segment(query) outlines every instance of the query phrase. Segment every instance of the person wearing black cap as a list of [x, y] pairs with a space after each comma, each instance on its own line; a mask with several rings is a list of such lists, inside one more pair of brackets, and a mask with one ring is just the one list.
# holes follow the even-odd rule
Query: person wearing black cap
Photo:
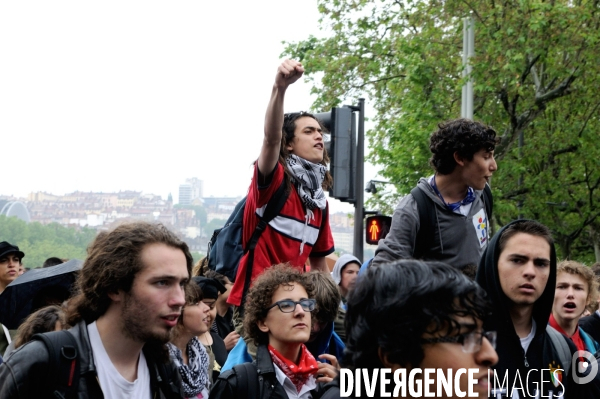
[[[25, 254], [19, 250], [19, 247], [4, 241], [0, 243], [0, 294], [4, 291], [6, 287], [20, 275], [20, 270], [22, 266], [21, 261]], [[0, 354], [3, 353], [11, 342], [11, 333], [0, 323]]]
[[[199, 336], [199, 339], [206, 349], [209, 355], [209, 371], [212, 370], [212, 373], [208, 372], [211, 378], [211, 382], [216, 380], [220, 374], [221, 366], [225, 363], [228, 354], [223, 339], [215, 332], [210, 330]], [[193, 277], [192, 280], [196, 282], [200, 287], [203, 294], [203, 302], [210, 307], [209, 316], [209, 326], [211, 326], [216, 317], [216, 302], [218, 297], [227, 290], [225, 286], [216, 279], [203, 277]]]
[[18, 277], [22, 258], [25, 256], [23, 252], [18, 249], [20, 248], [5, 241], [2, 242], [0, 242], [0, 293], [2, 293], [7, 286]]

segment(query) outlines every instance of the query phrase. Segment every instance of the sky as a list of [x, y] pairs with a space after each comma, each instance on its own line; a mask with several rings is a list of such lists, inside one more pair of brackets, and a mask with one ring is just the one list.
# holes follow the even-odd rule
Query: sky
[[[113, 192], [133, 190], [178, 198], [178, 187], [186, 178], [197, 177], [204, 180], [204, 196], [244, 196], [249, 186], [253, 162], [258, 156], [263, 135], [264, 114], [285, 41], [300, 41], [311, 35], [326, 36], [318, 27], [317, 0], [197, 1], [151, 1], [106, 0], [99, 2], [32, 0], [0, 3], [0, 131], [3, 138], [4, 175], [0, 195], [26, 196], [31, 192], [43, 191], [60, 195], [75, 191]], [[315, 99], [310, 96], [310, 85], [301, 79], [286, 92], [285, 112], [307, 110]], [[331, 210], [349, 212], [353, 207], [330, 199]], [[364, 182], [375, 177], [374, 169], [368, 166]]]

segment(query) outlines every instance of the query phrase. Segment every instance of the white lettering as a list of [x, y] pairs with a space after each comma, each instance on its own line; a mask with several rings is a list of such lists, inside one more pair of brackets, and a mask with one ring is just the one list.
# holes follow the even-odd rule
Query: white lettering
[[437, 378], [437, 393], [436, 391], [438, 397], [443, 397], [442, 388], [443, 388], [445, 392], [445, 396], [449, 397], [453, 396], [452, 387], [452, 369], [447, 369], [447, 377], [441, 369], [438, 369]]
[[350, 397], [352, 393], [353, 389], [354, 381], [352, 371], [348, 369], [342, 368], [340, 371], [340, 397]]
[[430, 388], [431, 386], [435, 381], [435, 379], [431, 377], [431, 374], [436, 372], [436, 369], [430, 368], [426, 368], [424, 371], [424, 397], [435, 397], [435, 392], [431, 392]]
[[[394, 373], [394, 379], [395, 387], [393, 393], [393, 397], [397, 398], [400, 397], [406, 397], [406, 369], [397, 369]], [[401, 396], [399, 395], [400, 391], [401, 388], [402, 392], [401, 390]], [[401, 378], [400, 380], [400, 376], [401, 374]]]
[[[520, 396], [525, 396], [525, 388], [523, 388], [523, 384], [521, 378], [519, 370], [517, 368], [515, 378], [513, 382], [511, 393], [511, 397], [514, 397], [514, 391], [517, 390], [521, 390], [523, 394]], [[516, 387], [517, 380], [517, 378], [521, 386], [518, 388]]]
[[474, 387], [474, 385], [478, 383], [478, 379], [474, 379], [474, 374], [479, 372], [479, 369], [468, 369], [468, 397], [479, 397], [479, 396], [478, 392], [477, 394], [473, 391]]
[[[532, 395], [529, 390], [530, 382], [530, 373], [533, 372], [537, 372], [537, 369], [532, 369], [527, 372], [526, 383], [526, 390], [529, 397], [534, 396], [535, 398], [536, 394]], [[535, 381], [535, 377], [532, 383], [535, 386], [536, 392], [539, 387], [539, 384]], [[541, 373], [542, 375], [543, 373], [543, 369]], [[540, 377], [543, 379], [543, 376]]]
[[390, 397], [391, 393], [387, 391], [387, 386], [388, 386], [390, 382], [390, 378], [386, 376], [391, 373], [391, 369], [387, 368], [383, 368], [382, 370], [381, 368], [380, 379], [380, 396], [383, 397]]
[[377, 383], [379, 369], [374, 369], [373, 372], [373, 377], [371, 381], [369, 383], [370, 377], [369, 379], [368, 371], [367, 369], [363, 369], [363, 378], [365, 386], [365, 392], [367, 396], [367, 397], [371, 397], [371, 398], [375, 396], [376, 383]]
[[460, 390], [460, 377], [462, 374], [466, 374], [466, 370], [464, 369], [458, 369], [456, 372], [454, 379], [454, 386], [455, 392], [457, 397], [464, 397], [466, 396], [466, 392]]
[[[415, 374], [421, 374], [422, 372], [420, 368], [415, 368], [410, 371], [409, 376], [409, 382], [408, 380], [409, 386], [409, 394], [414, 397], [421, 397], [422, 395], [422, 380], [420, 379], [415, 380]], [[415, 385], [417, 389], [416, 391], [415, 389]]]

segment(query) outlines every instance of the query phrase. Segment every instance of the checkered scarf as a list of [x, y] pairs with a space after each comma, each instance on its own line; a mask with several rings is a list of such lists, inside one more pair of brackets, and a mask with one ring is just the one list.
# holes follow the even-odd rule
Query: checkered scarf
[[286, 160], [287, 165], [292, 174], [293, 174], [299, 196], [306, 207], [311, 210], [317, 208], [326, 209], [326, 198], [322, 186], [327, 169], [324, 165], [313, 163], [295, 155], [291, 154]]
[[187, 345], [188, 365], [184, 363], [180, 349], [172, 343], [168, 343], [169, 352], [171, 359], [176, 366], [182, 378], [182, 384], [185, 393], [185, 397], [189, 398], [197, 396], [205, 387], [208, 391], [210, 386], [208, 371], [209, 358], [205, 348], [195, 336]]

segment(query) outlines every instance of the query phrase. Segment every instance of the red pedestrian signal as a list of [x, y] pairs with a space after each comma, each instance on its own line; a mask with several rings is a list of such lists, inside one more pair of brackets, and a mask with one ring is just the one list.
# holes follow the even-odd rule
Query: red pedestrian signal
[[392, 217], [386, 216], [379, 216], [371, 216], [366, 219], [366, 243], [376, 245], [380, 239], [384, 239], [390, 230]]

